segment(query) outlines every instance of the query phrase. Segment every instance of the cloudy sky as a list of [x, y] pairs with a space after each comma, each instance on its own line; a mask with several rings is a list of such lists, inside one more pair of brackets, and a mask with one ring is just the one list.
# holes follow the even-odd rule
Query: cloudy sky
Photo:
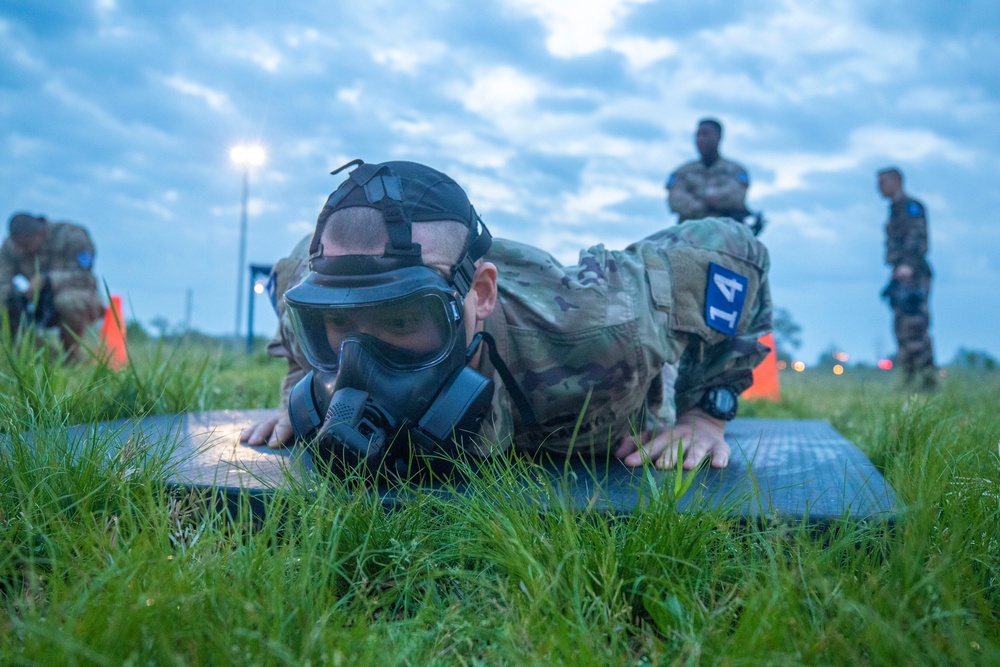
[[[230, 146], [259, 141], [269, 157], [251, 176], [248, 262], [272, 263], [312, 228], [323, 201], [340, 180], [327, 172], [352, 158], [418, 160], [446, 171], [463, 185], [494, 234], [543, 246], [568, 264], [586, 244], [621, 247], [675, 221], [665, 209], [663, 183], [669, 171], [695, 156], [693, 133], [698, 118], [712, 114], [725, 123], [722, 153], [747, 165], [752, 181], [749, 204], [767, 213], [774, 301], [803, 326], [802, 356], [810, 361], [833, 344], [866, 361], [893, 350], [889, 313], [877, 296], [888, 275], [882, 260], [886, 203], [876, 193], [874, 170], [891, 162], [905, 170], [909, 192], [926, 202], [931, 227], [934, 333], [939, 359], [949, 361], [961, 345], [1000, 355], [1000, 156], [1000, 3], [794, 1], [462, 0], [267, 3], [259, 2], [4, 0], [0, 5], [0, 216], [24, 210], [88, 225], [98, 246], [97, 271], [126, 301], [128, 318], [183, 323], [190, 292], [193, 327], [214, 334], [234, 331], [242, 172], [229, 161]], [[265, 297], [258, 297], [256, 331], [267, 335], [275, 325]]]

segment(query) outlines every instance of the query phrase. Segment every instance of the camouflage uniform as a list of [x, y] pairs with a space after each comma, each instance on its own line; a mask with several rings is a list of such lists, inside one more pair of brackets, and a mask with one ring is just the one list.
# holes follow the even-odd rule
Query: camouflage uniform
[[[688, 220], [710, 217], [735, 217], [746, 210], [745, 198], [749, 185], [749, 176], [743, 165], [724, 159], [720, 155], [711, 166], [707, 166], [701, 159], [683, 165], [670, 175], [665, 186], [668, 191], [668, 205], [671, 211], [679, 215], [678, 223], [683, 223]], [[721, 203], [715, 207], [709, 206], [705, 200], [706, 194], [713, 194], [721, 198]]]
[[937, 381], [937, 370], [934, 363], [932, 342], [928, 332], [930, 322], [928, 300], [932, 276], [931, 268], [926, 259], [928, 245], [926, 209], [918, 200], [905, 196], [890, 204], [889, 219], [886, 225], [886, 263], [895, 270], [904, 264], [913, 270], [913, 278], [906, 280], [894, 279], [887, 290], [894, 317], [894, 331], [898, 346], [896, 363], [903, 370], [905, 384], [916, 389], [934, 389]]
[[[496, 339], [498, 350], [537, 414], [538, 425], [525, 425], [495, 369], [483, 353], [479, 370], [496, 383], [492, 418], [484, 425], [483, 442], [504, 448], [566, 452], [574, 446], [604, 452], [623, 434], [673, 423], [678, 415], [697, 405], [707, 387], [722, 384], [741, 392], [751, 384], [751, 371], [768, 351], [756, 339], [771, 328], [771, 304], [767, 279], [768, 253], [747, 228], [719, 219], [709, 219], [659, 232], [621, 251], [608, 251], [600, 244], [581, 253], [578, 266], [564, 267], [541, 249], [499, 238], [484, 259], [498, 265], [498, 304], [485, 323], [485, 330]], [[728, 268], [747, 278], [746, 297], [734, 336], [725, 335], [707, 325], [705, 298], [710, 261]], [[293, 346], [295, 342], [284, 314], [278, 335], [272, 343], [272, 354], [289, 358], [289, 374], [283, 385], [282, 406], [287, 406], [287, 392], [310, 367]], [[302, 276], [305, 253], [300, 243], [297, 259], [284, 260], [276, 266], [280, 293]]]
[[312, 234], [308, 234], [296, 245], [289, 256], [278, 261], [273, 267], [270, 279], [271, 284], [269, 290], [272, 302], [279, 319], [277, 332], [267, 346], [267, 353], [271, 356], [287, 359], [288, 370], [281, 386], [281, 411], [287, 411], [289, 392], [312, 368], [295, 338], [288, 315], [283, 296], [286, 291], [300, 282], [309, 270], [308, 262], [309, 248]]
[[24, 254], [8, 237], [0, 247], [0, 303], [6, 304], [13, 290], [12, 279], [19, 274], [31, 280], [37, 273], [46, 276], [53, 293], [54, 305], [59, 323], [78, 334], [102, 315], [103, 305], [97, 290], [97, 283], [92, 271], [95, 249], [87, 231], [81, 226], [66, 222], [56, 222], [46, 224], [44, 243], [35, 255]]

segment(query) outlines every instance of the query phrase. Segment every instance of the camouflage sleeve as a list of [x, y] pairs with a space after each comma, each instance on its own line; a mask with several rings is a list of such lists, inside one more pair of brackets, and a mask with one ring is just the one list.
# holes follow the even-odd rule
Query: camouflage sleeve
[[921, 215], [918, 217], [911, 218], [906, 229], [906, 234], [902, 243], [902, 252], [904, 257], [917, 261], [921, 260], [925, 257], [928, 250], [927, 228], [925, 215]]
[[88, 233], [83, 227], [67, 224], [60, 232], [54, 242], [57, 246], [53, 249], [54, 263], [46, 274], [52, 289], [57, 292], [68, 289], [94, 289], [96, 284], [92, 271], [95, 254], [94, 246]]
[[291, 389], [312, 369], [305, 357], [294, 335], [283, 298], [286, 291], [299, 282], [308, 270], [308, 250], [311, 234], [300, 240], [289, 256], [280, 260], [274, 265], [271, 278], [274, 282], [273, 304], [279, 319], [278, 329], [267, 347], [267, 353], [271, 356], [287, 359], [288, 368], [280, 388], [281, 409], [286, 410]]
[[714, 194], [718, 199], [718, 210], [725, 212], [742, 210], [746, 208], [745, 200], [749, 185], [749, 177], [745, 168], [738, 164], [732, 163], [729, 178], [720, 181], [714, 189]]
[[16, 272], [15, 263], [9, 253], [9, 238], [0, 247], [0, 306], [6, 305], [12, 290], [12, 282]]
[[[740, 393], [752, 384], [752, 370], [765, 358], [768, 348], [757, 341], [759, 337], [771, 331], [772, 306], [768, 281], [769, 257], [766, 248], [743, 226], [725, 223], [723, 227], [717, 227], [704, 243], [688, 252], [676, 252], [672, 258], [687, 260], [673, 267], [680, 281], [691, 282], [693, 289], [685, 290], [692, 295], [691, 305], [684, 309], [687, 322], [676, 328], [687, 333], [687, 343], [680, 360], [675, 387], [675, 415], [680, 415], [697, 405], [708, 388], [720, 385], [728, 386]], [[747, 276], [747, 295], [733, 335], [723, 335], [707, 326], [706, 314], [711, 305], [706, 303], [708, 265], [710, 261], [722, 263]], [[694, 279], [686, 277], [684, 273], [694, 274]]]
[[928, 249], [928, 241], [926, 217], [926, 210], [919, 202], [912, 200], [907, 202], [902, 210], [893, 212], [893, 217], [887, 226], [886, 257], [886, 263], [893, 265], [905, 263], [915, 267], [923, 265]]
[[681, 222], [692, 219], [699, 219], [705, 217], [706, 211], [706, 205], [698, 195], [695, 184], [691, 182], [691, 176], [681, 168], [668, 177], [666, 185], [668, 192], [668, 204], [671, 211], [677, 213]]

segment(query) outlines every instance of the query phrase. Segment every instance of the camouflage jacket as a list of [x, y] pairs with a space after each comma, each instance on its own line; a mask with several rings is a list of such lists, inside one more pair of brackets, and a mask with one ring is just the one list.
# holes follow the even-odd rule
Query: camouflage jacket
[[[749, 184], [749, 175], [742, 165], [725, 159], [720, 156], [711, 166], [706, 166], [700, 159], [681, 166], [669, 176], [665, 186], [668, 191], [668, 205], [671, 211], [678, 214], [680, 223], [693, 219], [718, 216], [726, 216], [746, 208], [745, 199]], [[714, 195], [720, 198], [719, 205], [712, 207], [706, 201], [706, 195]]]
[[[538, 424], [527, 424], [512, 406], [510, 393], [484, 353], [478, 370], [494, 380], [493, 414], [484, 425], [482, 453], [514, 446], [519, 449], [569, 451], [571, 445], [603, 451], [619, 437], [630, 432], [674, 423], [676, 416], [697, 404], [707, 387], [723, 383], [740, 392], [750, 384], [751, 371], [768, 351], [756, 339], [771, 327], [771, 303], [767, 279], [768, 253], [745, 226], [722, 219], [709, 219], [661, 231], [621, 251], [607, 251], [601, 244], [582, 252], [577, 266], [564, 267], [541, 249], [498, 238], [485, 259], [498, 265], [498, 306], [485, 322], [485, 330], [496, 339], [498, 351], [536, 412]], [[289, 369], [282, 386], [282, 409], [287, 409], [288, 392], [311, 368], [295, 341], [281, 296], [307, 273], [308, 237], [274, 267], [275, 293], [280, 320], [279, 328], [268, 353], [288, 359]], [[736, 335], [726, 335], [710, 326], [706, 300], [711, 262], [744, 276], [745, 301], [733, 323]]]
[[[599, 245], [582, 252], [577, 266], [564, 267], [541, 249], [497, 238], [487, 258], [499, 267], [499, 304], [484, 325], [496, 340], [498, 349], [536, 413], [537, 424], [528, 424], [513, 406], [510, 395], [497, 374], [492, 420], [484, 430], [484, 440], [494, 446], [562, 452], [583, 448], [599, 453], [613, 447], [620, 436], [675, 422], [676, 415], [696, 406], [707, 388], [721, 383], [741, 392], [751, 383], [751, 371], [767, 353], [756, 339], [770, 330], [772, 309], [767, 278], [769, 254], [746, 227], [724, 219], [709, 219], [661, 231], [620, 251], [610, 251]], [[734, 335], [726, 335], [710, 325], [706, 296], [713, 263], [742, 275], [745, 300], [734, 321]], [[484, 354], [480, 372], [495, 374]]]
[[67, 222], [49, 222], [46, 228], [46, 237], [39, 251], [33, 255], [28, 255], [20, 251], [8, 237], [0, 247], [0, 303], [5, 303], [11, 292], [13, 278], [20, 274], [30, 279], [38, 273], [46, 275], [55, 294], [68, 289], [92, 290], [96, 293], [97, 285], [92, 270], [95, 254], [94, 246], [85, 227]]
[[888, 221], [885, 227], [886, 239], [886, 249], [885, 260], [887, 264], [894, 266], [902, 264], [910, 265], [918, 277], [930, 277], [930, 268], [925, 257], [928, 250], [928, 242], [926, 210], [921, 201], [905, 196], [890, 204]]

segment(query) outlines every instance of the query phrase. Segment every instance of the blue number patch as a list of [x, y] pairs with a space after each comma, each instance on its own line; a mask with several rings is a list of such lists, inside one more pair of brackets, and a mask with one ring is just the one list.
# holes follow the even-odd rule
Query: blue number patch
[[736, 174], [736, 178], [741, 184], [748, 185], [749, 183], [749, 176], [745, 171], [741, 171]]
[[676, 174], [675, 173], [671, 173], [668, 178], [665, 185], [666, 188], [669, 188], [675, 184], [677, 180]]
[[923, 211], [922, 207], [919, 203], [915, 202], [910, 202], [907, 207], [908, 214], [912, 217], [923, 217]]
[[77, 254], [76, 258], [78, 265], [81, 269], [88, 270], [92, 267], [93, 263], [93, 254], [87, 251], [82, 251]]
[[727, 335], [735, 335], [747, 292], [748, 278], [717, 264], [709, 263], [708, 282], [706, 300], [705, 321], [709, 326]]

